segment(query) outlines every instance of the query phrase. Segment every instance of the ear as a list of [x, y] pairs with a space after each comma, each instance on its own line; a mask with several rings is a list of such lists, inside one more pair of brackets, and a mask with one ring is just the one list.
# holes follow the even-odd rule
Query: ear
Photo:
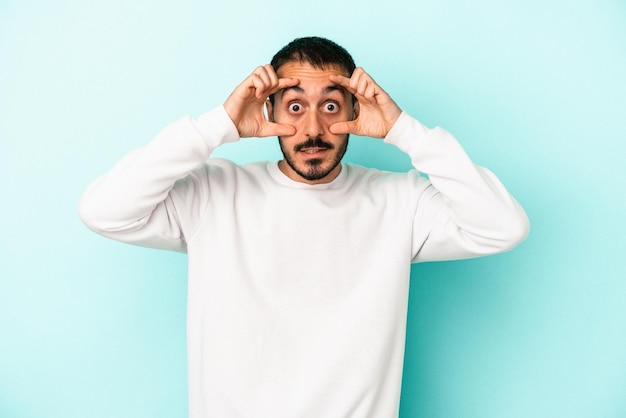
[[358, 101], [355, 101], [354, 105], [353, 106], [353, 116], [352, 120], [353, 120], [357, 119], [360, 113], [360, 105]]
[[268, 121], [273, 122], [274, 122], [274, 118], [273, 107], [271, 102], [268, 98], [265, 103], [267, 113]]

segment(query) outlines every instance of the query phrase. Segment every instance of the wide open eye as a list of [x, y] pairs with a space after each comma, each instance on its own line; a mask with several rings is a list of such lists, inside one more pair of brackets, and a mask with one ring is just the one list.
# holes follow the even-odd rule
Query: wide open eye
[[302, 105], [296, 102], [295, 102], [288, 104], [288, 108], [289, 112], [294, 113], [299, 113], [302, 109]]
[[335, 113], [339, 111], [339, 105], [335, 102], [326, 102], [323, 107], [325, 112], [331, 113]]

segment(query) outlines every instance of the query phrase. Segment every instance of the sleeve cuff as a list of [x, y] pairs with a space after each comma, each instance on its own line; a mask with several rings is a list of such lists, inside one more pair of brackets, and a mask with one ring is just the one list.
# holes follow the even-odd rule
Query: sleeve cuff
[[411, 156], [416, 155], [419, 151], [420, 146], [424, 146], [425, 139], [428, 135], [429, 129], [407, 113], [403, 111], [392, 128], [384, 139], [384, 142], [395, 145], [401, 150]]
[[206, 143], [208, 147], [212, 150], [225, 143], [230, 143], [239, 141], [240, 137], [236, 127], [222, 105], [203, 114], [194, 120], [194, 124]]

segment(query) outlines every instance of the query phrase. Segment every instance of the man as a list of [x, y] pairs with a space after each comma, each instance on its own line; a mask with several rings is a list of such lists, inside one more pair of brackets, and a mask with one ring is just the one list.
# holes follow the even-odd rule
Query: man
[[[314, 37], [297, 39], [278, 52], [270, 65], [258, 67], [221, 106], [195, 119], [185, 117], [168, 126], [145, 147], [130, 154], [88, 189], [80, 204], [80, 216], [89, 227], [102, 235], [140, 245], [188, 252], [189, 265], [188, 326], [190, 417], [286, 417], [393, 417], [398, 416], [410, 269], [411, 262], [465, 258], [509, 250], [526, 237], [528, 225], [525, 213], [490, 171], [474, 166], [455, 139], [441, 128], [428, 129], [402, 111], [363, 69], [356, 68], [348, 52], [329, 40]], [[341, 163], [350, 134], [382, 138], [409, 154], [416, 169], [406, 173], [391, 173]], [[207, 159], [215, 147], [244, 137], [264, 137], [277, 135], [284, 158], [277, 162], [261, 162], [240, 166], [225, 160]], [[428, 173], [429, 181], [417, 172]]]

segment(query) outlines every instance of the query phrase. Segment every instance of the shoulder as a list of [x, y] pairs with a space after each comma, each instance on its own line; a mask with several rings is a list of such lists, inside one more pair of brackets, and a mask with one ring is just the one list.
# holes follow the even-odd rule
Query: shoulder
[[372, 168], [368, 168], [354, 164], [344, 164], [347, 171], [347, 179], [346, 181], [347, 189], [358, 195], [368, 196], [370, 200], [378, 202], [382, 204], [397, 204], [408, 207], [415, 207], [432, 186], [429, 180], [414, 169], [404, 172], [394, 172]]
[[396, 214], [403, 220], [405, 215], [412, 218], [420, 202], [432, 193], [432, 186], [429, 180], [414, 169], [403, 172], [395, 172], [373, 168], [369, 168], [354, 164], [345, 164], [348, 178], [346, 182], [348, 194], [352, 196], [358, 196], [366, 198], [366, 202], [370, 203]]
[[391, 187], [395, 186], [402, 187], [419, 183], [428, 183], [427, 178], [420, 174], [420, 172], [414, 169], [404, 172], [396, 172], [374, 168], [370, 168], [351, 163], [344, 164], [348, 174], [348, 180], [352, 182], [368, 184], [383, 187]]
[[214, 158], [210, 158], [203, 164], [198, 167], [176, 182], [176, 188], [183, 188], [191, 186], [194, 188], [198, 187], [221, 188], [229, 188], [251, 183], [257, 183], [265, 177], [266, 172], [264, 163], [260, 162], [243, 165], [236, 164], [235, 162], [226, 159]]
[[195, 169], [191, 173], [208, 173], [214, 175], [237, 176], [245, 175], [251, 172], [258, 171], [257, 167], [263, 167], [265, 163], [259, 162], [251, 163], [243, 165], [238, 164], [230, 160], [221, 158], [209, 158], [206, 162]]

